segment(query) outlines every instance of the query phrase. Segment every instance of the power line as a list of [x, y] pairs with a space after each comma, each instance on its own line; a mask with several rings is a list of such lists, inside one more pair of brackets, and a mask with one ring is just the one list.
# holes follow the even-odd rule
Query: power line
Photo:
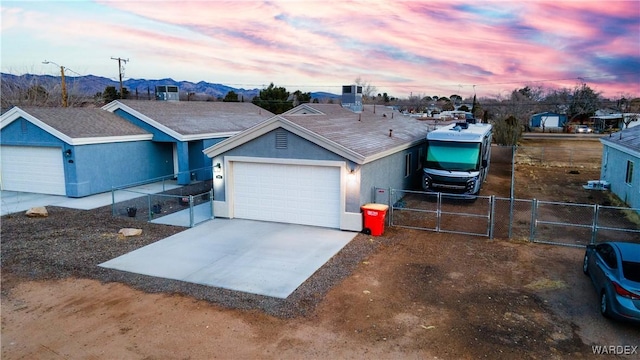
[[126, 63], [130, 60], [128, 59], [123, 59], [119, 57], [117, 58], [111, 57], [111, 59], [116, 60], [118, 61], [119, 73], [120, 93], [120, 97], [122, 100], [123, 96], [123, 76], [124, 68], [121, 63]]

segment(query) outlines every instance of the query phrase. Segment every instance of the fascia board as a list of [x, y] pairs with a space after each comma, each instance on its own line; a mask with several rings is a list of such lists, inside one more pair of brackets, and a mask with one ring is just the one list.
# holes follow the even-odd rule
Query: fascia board
[[99, 144], [110, 143], [125, 142], [142, 141], [153, 140], [153, 134], [146, 134], [144, 135], [115, 136], [113, 137], [99, 137], [77, 138], [73, 139], [68, 143], [71, 145], [82, 145]]
[[126, 105], [116, 100], [102, 107], [102, 109], [109, 111], [113, 113], [118, 109], [124, 111], [146, 123], [155, 128], [176, 139], [180, 141], [186, 141], [183, 135], [179, 133], [139, 112]]
[[232, 132], [228, 132], [210, 133], [206, 134], [188, 135], [184, 135], [183, 137], [183, 141], [188, 141], [199, 140], [208, 139], [225, 138], [229, 138], [240, 133], [240, 131], [234, 131]]
[[27, 120], [36, 126], [47, 132], [66, 143], [72, 144], [73, 140], [72, 138], [57, 130], [33, 116], [16, 106], [1, 116], [0, 125], [0, 130], [19, 118], [23, 118]]

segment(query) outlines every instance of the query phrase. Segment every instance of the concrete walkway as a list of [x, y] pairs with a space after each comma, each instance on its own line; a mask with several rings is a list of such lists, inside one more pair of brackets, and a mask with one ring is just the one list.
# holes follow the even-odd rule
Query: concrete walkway
[[317, 227], [236, 219], [214, 219], [101, 264], [101, 267], [234, 290], [279, 298], [286, 298], [308, 278], [355, 237], [357, 233]]

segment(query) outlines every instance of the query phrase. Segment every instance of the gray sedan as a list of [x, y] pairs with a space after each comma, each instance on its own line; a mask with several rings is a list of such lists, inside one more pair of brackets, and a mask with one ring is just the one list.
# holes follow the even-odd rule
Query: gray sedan
[[607, 317], [640, 322], [640, 244], [624, 242], [606, 242], [587, 246], [583, 263], [583, 272], [590, 277], [600, 297], [600, 313]]

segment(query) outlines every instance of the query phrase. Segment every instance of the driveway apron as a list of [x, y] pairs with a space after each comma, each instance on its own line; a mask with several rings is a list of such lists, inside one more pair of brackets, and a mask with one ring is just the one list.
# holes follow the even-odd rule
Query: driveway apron
[[177, 234], [103, 263], [98, 266], [129, 272], [274, 297], [279, 298], [286, 298], [308, 278], [355, 237], [357, 233], [319, 227], [236, 219], [213, 219]]

